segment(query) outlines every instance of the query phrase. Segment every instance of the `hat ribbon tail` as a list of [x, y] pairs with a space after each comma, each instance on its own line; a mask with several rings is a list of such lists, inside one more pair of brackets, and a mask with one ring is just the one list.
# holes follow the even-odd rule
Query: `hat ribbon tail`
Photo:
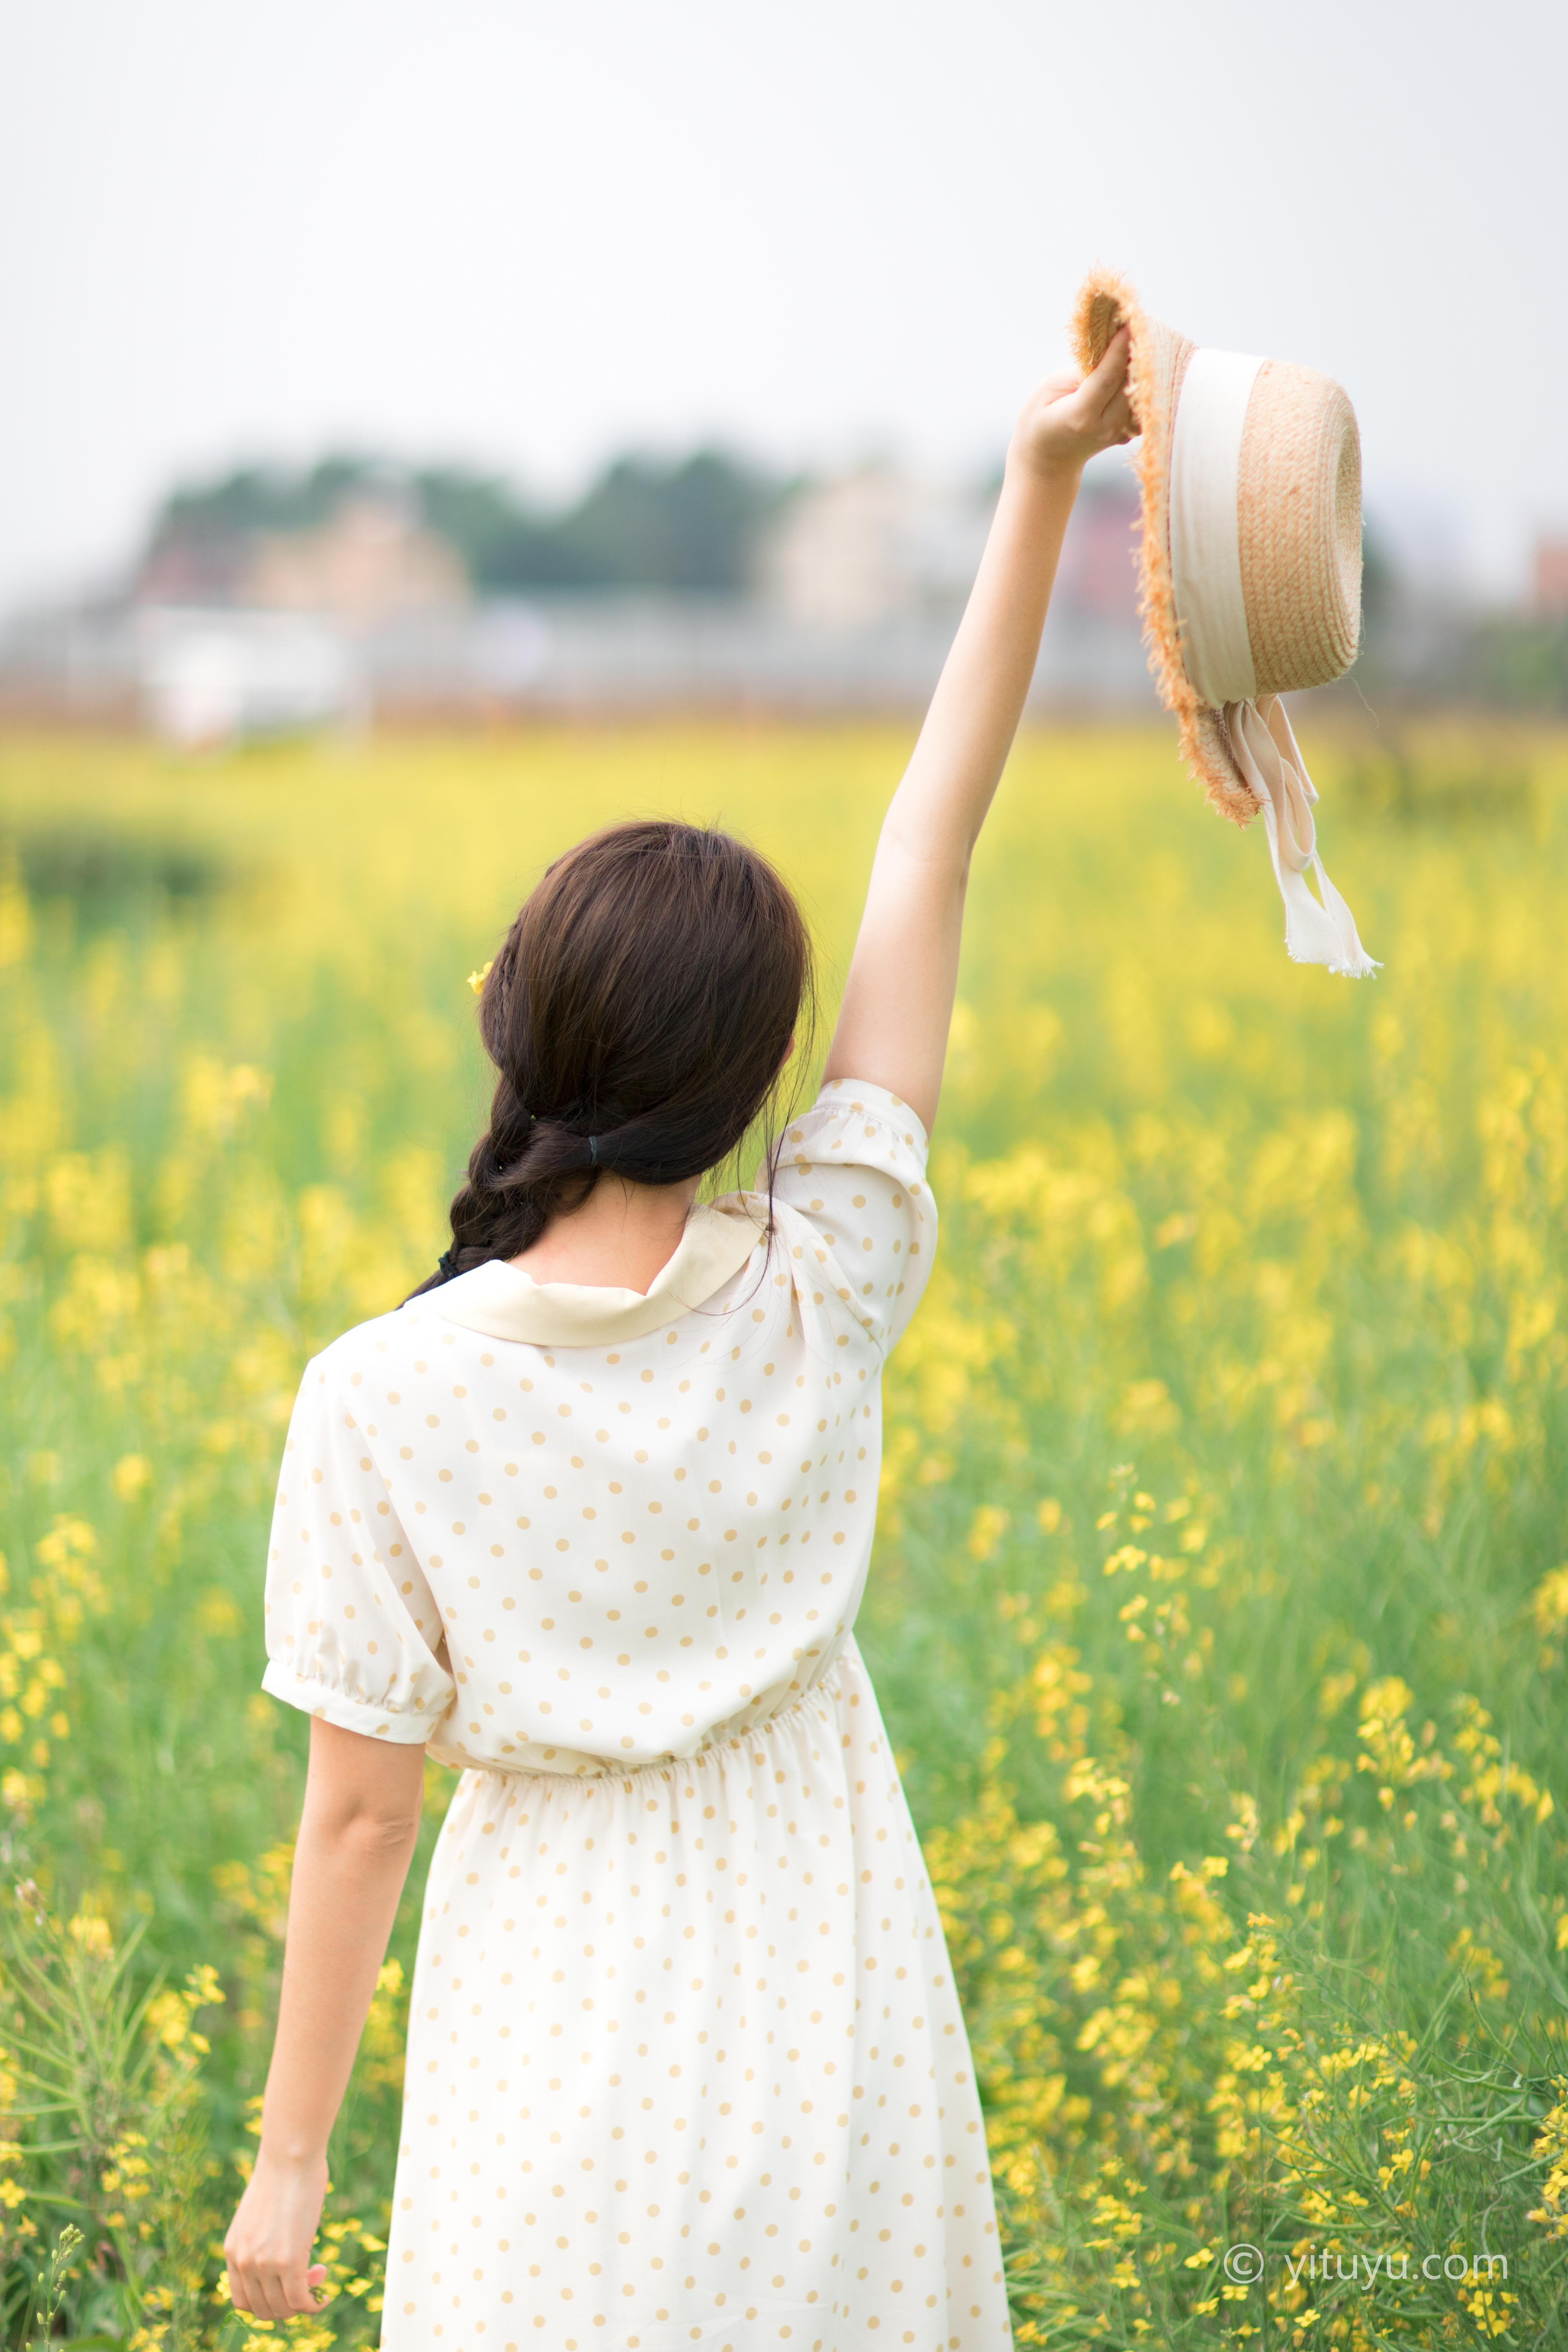
[[[1312, 805], [1318, 798], [1279, 696], [1270, 694], [1226, 705], [1224, 717], [1239, 768], [1261, 807], [1275, 876], [1285, 908], [1287, 951], [1294, 961], [1321, 964], [1343, 976], [1366, 977], [1381, 967], [1363, 948], [1351, 910], [1331, 882], [1318, 855]], [[1321, 898], [1314, 897], [1305, 879], [1314, 870]]]

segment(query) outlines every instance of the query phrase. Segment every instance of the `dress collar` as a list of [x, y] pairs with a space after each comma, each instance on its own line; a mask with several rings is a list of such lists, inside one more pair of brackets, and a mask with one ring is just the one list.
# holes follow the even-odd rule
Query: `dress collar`
[[426, 1295], [420, 1304], [449, 1322], [493, 1338], [548, 1346], [595, 1345], [642, 1337], [701, 1305], [738, 1272], [765, 1236], [763, 1204], [737, 1194], [717, 1203], [694, 1203], [679, 1244], [645, 1295], [625, 1287], [535, 1282], [524, 1270], [506, 1261], [490, 1260]]

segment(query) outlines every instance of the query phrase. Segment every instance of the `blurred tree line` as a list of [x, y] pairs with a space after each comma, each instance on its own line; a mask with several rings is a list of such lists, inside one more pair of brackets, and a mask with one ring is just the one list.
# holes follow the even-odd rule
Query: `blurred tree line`
[[705, 448], [670, 463], [629, 454], [608, 464], [576, 503], [559, 513], [542, 509], [500, 476], [460, 467], [394, 467], [368, 457], [334, 453], [304, 470], [258, 467], [240, 468], [211, 482], [177, 488], [164, 501], [153, 526], [153, 546], [306, 530], [325, 523], [352, 496], [373, 495], [406, 499], [424, 523], [455, 549], [477, 593], [645, 590], [722, 593], [744, 588], [758, 532], [790, 486], [721, 449]]
[[[305, 468], [251, 467], [173, 490], [154, 518], [146, 562], [173, 544], [195, 552], [321, 527], [355, 495], [395, 499], [453, 549], [477, 594], [631, 591], [729, 595], [748, 587], [759, 534], [786, 497], [799, 486], [721, 448], [707, 447], [671, 460], [628, 453], [605, 467], [575, 504], [546, 509], [499, 474], [460, 466], [399, 467], [366, 455], [337, 452]], [[1363, 539], [1363, 647], [1346, 690], [1390, 703], [1465, 703], [1539, 712], [1568, 713], [1568, 613], [1480, 610], [1445, 596], [1397, 563], [1373, 524]]]
[[1382, 701], [1461, 704], [1554, 714], [1568, 713], [1568, 612], [1479, 608], [1432, 592], [1426, 582], [1399, 568], [1373, 526], [1363, 535], [1362, 646], [1352, 678], [1354, 690]]

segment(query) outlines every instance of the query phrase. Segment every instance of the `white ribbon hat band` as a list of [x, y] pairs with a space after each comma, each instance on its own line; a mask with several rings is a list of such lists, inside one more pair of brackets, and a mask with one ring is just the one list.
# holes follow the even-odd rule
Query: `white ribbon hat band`
[[[1349, 976], [1366, 977], [1379, 968], [1362, 947], [1352, 913], [1331, 882], [1317, 855], [1312, 804], [1318, 799], [1279, 698], [1258, 694], [1241, 572], [1239, 527], [1240, 457], [1248, 404], [1262, 361], [1250, 355], [1200, 349], [1193, 352], [1183, 376], [1171, 445], [1168, 505], [1172, 581], [1186, 676], [1204, 704], [1222, 711], [1237, 765], [1261, 807], [1274, 870], [1286, 910], [1286, 945], [1290, 957]], [[1308, 869], [1316, 870], [1321, 901], [1306, 886]]]

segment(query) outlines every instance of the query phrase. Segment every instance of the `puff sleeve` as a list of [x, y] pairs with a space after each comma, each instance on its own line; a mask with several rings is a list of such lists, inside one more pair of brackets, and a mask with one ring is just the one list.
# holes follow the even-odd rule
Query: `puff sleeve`
[[262, 1685], [272, 1696], [346, 1729], [396, 1742], [425, 1744], [451, 1703], [456, 1685], [446, 1664], [438, 1607], [374, 1460], [369, 1433], [357, 1423], [335, 1348], [308, 1364], [290, 1422], [273, 1520], [266, 1584], [267, 1665]]
[[916, 1308], [930, 1274], [937, 1234], [936, 1208], [926, 1180], [928, 1140], [921, 1121], [902, 1100], [884, 1088], [847, 1079], [826, 1081], [810, 1110], [788, 1127], [779, 1153], [773, 1189], [775, 1216], [796, 1266], [797, 1284], [811, 1283], [816, 1302], [852, 1318], [884, 1357], [901, 1336]]

